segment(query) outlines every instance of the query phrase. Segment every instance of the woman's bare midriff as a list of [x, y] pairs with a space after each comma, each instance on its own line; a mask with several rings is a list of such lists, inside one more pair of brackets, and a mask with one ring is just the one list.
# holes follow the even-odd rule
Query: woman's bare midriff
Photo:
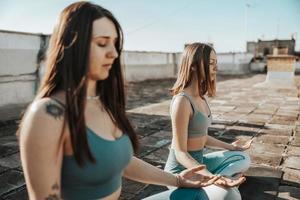
[[187, 141], [187, 150], [190, 151], [195, 151], [200, 150], [204, 148], [207, 140], [207, 135], [203, 135], [205, 136], [202, 136], [194, 138], [189, 138]]

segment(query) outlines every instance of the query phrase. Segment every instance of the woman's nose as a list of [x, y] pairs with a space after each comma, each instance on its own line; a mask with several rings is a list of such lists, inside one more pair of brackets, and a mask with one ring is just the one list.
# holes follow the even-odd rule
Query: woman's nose
[[112, 46], [112, 47], [108, 53], [109, 58], [117, 58], [118, 57], [118, 53], [115, 47], [116, 46]]

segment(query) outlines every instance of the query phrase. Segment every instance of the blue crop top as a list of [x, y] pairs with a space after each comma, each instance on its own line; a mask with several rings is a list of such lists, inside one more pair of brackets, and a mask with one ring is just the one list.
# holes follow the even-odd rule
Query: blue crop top
[[206, 98], [204, 98], [204, 99], [209, 110], [209, 115], [207, 116], [201, 112], [197, 110], [195, 105], [193, 102], [192, 98], [187, 94], [183, 92], [180, 93], [176, 95], [175, 96], [174, 95], [170, 105], [170, 110], [171, 112], [172, 105], [176, 97], [181, 96], [183, 96], [188, 99], [192, 107], [193, 113], [193, 115], [191, 119], [190, 117], [188, 128], [188, 138], [193, 138], [202, 136], [207, 135], [208, 131], [208, 127], [211, 125], [212, 121], [212, 116], [211, 111], [207, 102]]
[[73, 156], [64, 156], [63, 161], [61, 175], [61, 180], [62, 196], [64, 199], [79, 200], [99, 199], [108, 196], [117, 190], [121, 185], [123, 171], [130, 161], [133, 155], [133, 150], [131, 142], [128, 136], [124, 134], [119, 138], [113, 141], [102, 138], [96, 134], [91, 129], [87, 129], [87, 139], [90, 150], [96, 161], [96, 163], [86, 162], [84, 167], [82, 168], [77, 164]]

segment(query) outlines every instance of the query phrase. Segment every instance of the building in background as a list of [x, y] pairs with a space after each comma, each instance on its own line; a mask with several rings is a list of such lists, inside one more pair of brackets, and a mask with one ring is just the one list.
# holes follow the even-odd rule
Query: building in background
[[256, 57], [263, 57], [267, 55], [273, 55], [274, 53], [274, 49], [278, 48], [277, 49], [283, 53], [278, 53], [280, 54], [284, 54], [295, 55], [295, 48], [296, 40], [293, 38], [289, 39], [291, 40], [286, 39], [284, 40], [280, 39], [270, 40], [260, 40], [259, 38], [257, 42], [250, 41], [252, 42], [247, 42], [247, 51], [248, 53], [252, 53]]

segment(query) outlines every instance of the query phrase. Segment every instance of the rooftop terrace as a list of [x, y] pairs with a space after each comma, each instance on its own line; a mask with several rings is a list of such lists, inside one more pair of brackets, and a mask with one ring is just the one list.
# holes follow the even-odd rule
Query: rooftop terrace
[[[247, 181], [239, 188], [244, 199], [264, 199], [300, 199], [300, 103], [299, 98], [300, 76], [295, 76], [298, 88], [277, 89], [252, 87], [256, 84], [264, 81], [266, 76], [261, 74], [242, 76], [218, 76], [217, 97], [209, 100], [213, 114], [213, 124], [209, 129], [209, 135], [213, 136], [224, 141], [230, 142], [239, 139], [245, 140], [254, 137], [254, 141], [249, 153], [252, 159], [251, 169], [246, 173]], [[169, 145], [171, 140], [171, 125], [168, 112], [168, 108], [171, 97], [167, 91], [175, 81], [171, 79], [158, 80], [129, 83], [127, 112], [140, 138], [141, 148], [138, 156], [144, 160], [156, 166], [163, 168], [167, 158]], [[17, 121], [9, 121], [0, 123], [0, 200], [17, 199], [27, 199], [26, 188], [20, 162], [18, 145], [14, 134], [17, 126]], [[166, 187], [142, 184], [124, 179], [121, 199], [136, 200], [166, 190]], [[216, 151], [213, 149], [206, 149], [206, 151]]]

